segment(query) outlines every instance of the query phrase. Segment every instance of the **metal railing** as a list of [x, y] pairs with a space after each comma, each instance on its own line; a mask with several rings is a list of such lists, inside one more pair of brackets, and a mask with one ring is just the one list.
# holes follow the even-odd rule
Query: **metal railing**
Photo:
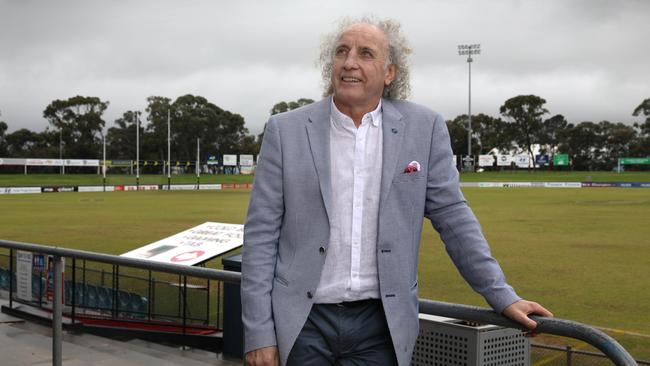
[[[62, 325], [62, 302], [63, 298], [62, 289], [62, 258], [66, 257], [151, 270], [239, 284], [241, 277], [240, 273], [222, 270], [162, 263], [86, 251], [10, 241], [0, 240], [0, 247], [15, 250], [35, 252], [54, 256], [54, 291], [52, 331], [53, 337], [52, 350], [54, 366], [60, 366], [62, 361], [62, 345], [61, 341]], [[591, 345], [599, 350], [617, 366], [637, 366], [637, 362], [632, 357], [618, 342], [603, 332], [592, 327], [574, 321], [536, 316], [530, 317], [538, 323], [536, 333], [545, 333], [579, 339]], [[420, 299], [419, 308], [422, 313], [502, 326], [512, 328], [526, 330], [523, 326], [489, 309], [485, 308]]]

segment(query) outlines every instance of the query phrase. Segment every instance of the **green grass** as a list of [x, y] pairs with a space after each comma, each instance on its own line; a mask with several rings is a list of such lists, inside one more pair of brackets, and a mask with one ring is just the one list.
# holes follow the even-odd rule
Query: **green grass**
[[[621, 173], [607, 172], [573, 172], [569, 171], [555, 172], [542, 171], [530, 172], [523, 170], [521, 171], [487, 172], [477, 173], [462, 173], [460, 179], [465, 182], [488, 182], [499, 181], [503, 182], [520, 181], [554, 181], [577, 182], [589, 181], [600, 182], [615, 182], [619, 181], [632, 182], [650, 182], [650, 172], [625, 172]], [[21, 186], [68, 185], [102, 185], [103, 181], [101, 175], [93, 174], [67, 174], [63, 175], [57, 174], [0, 174], [0, 187]], [[252, 183], [254, 175], [226, 175], [222, 174], [216, 175], [205, 174], [200, 177], [201, 184], [214, 183]], [[115, 185], [136, 184], [136, 178], [132, 175], [107, 175], [106, 185]], [[140, 175], [140, 184], [167, 184], [167, 177], [159, 174]], [[180, 175], [172, 175], [171, 180], [172, 184], [195, 184], [197, 180], [194, 174], [182, 174]]]
[[[523, 297], [538, 301], [553, 311], [556, 316], [597, 326], [650, 335], [650, 282], [647, 275], [650, 252], [650, 191], [644, 189], [596, 188], [592, 189], [490, 188], [465, 188], [464, 193], [480, 221], [496, 258], [500, 261], [509, 281]], [[116, 254], [150, 243], [206, 221], [243, 223], [249, 194], [246, 190], [216, 191], [69, 193], [33, 195], [0, 195], [0, 238]], [[484, 301], [469, 288], [457, 273], [431, 225], [425, 221], [420, 260], [420, 296], [443, 301], [485, 306]], [[638, 358], [650, 360], [650, 338], [614, 332], [614, 336]]]

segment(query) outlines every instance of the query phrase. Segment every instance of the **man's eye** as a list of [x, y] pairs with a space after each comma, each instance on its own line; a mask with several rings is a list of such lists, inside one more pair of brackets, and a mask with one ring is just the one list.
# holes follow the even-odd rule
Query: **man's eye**
[[338, 48], [340, 49], [336, 49], [336, 55], [345, 55], [347, 53], [347, 49], [343, 48]]
[[369, 50], [362, 50], [361, 53], [362, 56], [365, 57], [370, 58], [374, 56], [374, 54]]

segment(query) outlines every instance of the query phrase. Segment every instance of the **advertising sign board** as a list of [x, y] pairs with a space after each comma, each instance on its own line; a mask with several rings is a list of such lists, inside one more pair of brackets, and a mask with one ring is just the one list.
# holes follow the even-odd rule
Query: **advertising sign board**
[[515, 162], [517, 167], [520, 168], [529, 168], [530, 166], [529, 164], [530, 160], [528, 155], [526, 154], [520, 154], [515, 157]]
[[32, 301], [32, 264], [33, 256], [32, 252], [18, 250], [16, 258], [17, 267], [16, 274], [16, 279], [17, 289], [16, 296], [20, 299], [28, 301]]
[[195, 265], [239, 247], [243, 245], [243, 225], [211, 222], [207, 222], [197, 226], [140, 248], [122, 254], [122, 256], [159, 262], [187, 265]]
[[510, 166], [513, 160], [513, 157], [509, 155], [498, 155], [497, 160], [497, 166]]
[[226, 166], [237, 166], [237, 155], [230, 155], [224, 154], [223, 157], [223, 165]]
[[242, 166], [253, 166], [254, 164], [254, 162], [253, 155], [249, 155], [244, 154], [240, 155], [239, 154], [239, 159], [241, 167]]
[[484, 167], [490, 167], [494, 165], [494, 156], [492, 155], [479, 155], [479, 166]]
[[557, 154], [553, 156], [553, 165], [556, 166], [568, 166], [569, 164], [569, 159], [568, 154]]

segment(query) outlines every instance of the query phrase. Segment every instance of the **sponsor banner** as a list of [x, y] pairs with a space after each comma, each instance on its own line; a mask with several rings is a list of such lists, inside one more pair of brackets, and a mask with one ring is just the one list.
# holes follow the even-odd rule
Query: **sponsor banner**
[[207, 165], [218, 165], [219, 162], [218, 161], [217, 157], [214, 155], [209, 155], [207, 159]]
[[[80, 192], [102, 192], [104, 191], [104, 187], [102, 186], [79, 186], [77, 191]], [[106, 192], [111, 192], [115, 190], [115, 186], [106, 186], [105, 189]]]
[[42, 193], [41, 187], [0, 187], [0, 194], [23, 194], [38, 193]]
[[494, 165], [494, 156], [492, 155], [479, 155], [479, 166], [484, 167], [490, 167]]
[[513, 157], [509, 155], [498, 155], [497, 158], [497, 166], [510, 166], [513, 160]]
[[218, 190], [222, 189], [221, 184], [202, 184], [204, 185], [200, 185], [199, 188], [201, 190]]
[[545, 182], [543, 187], [550, 188], [582, 188], [582, 183], [578, 182]]
[[502, 187], [507, 188], [528, 188], [532, 187], [532, 183], [530, 182], [504, 182], [503, 184], [502, 182]]
[[95, 159], [96, 160], [78, 159], [65, 159], [64, 161], [64, 165], [67, 166], [72, 166], [91, 167], [98, 167], [100, 161]]
[[240, 154], [239, 157], [240, 165], [243, 166], [253, 166], [254, 164], [254, 160], [253, 155], [245, 154]]
[[237, 155], [223, 155], [223, 165], [226, 166], [237, 166]]
[[8, 158], [0, 158], [0, 165], [26, 165], [26, 159]]
[[501, 183], [487, 182], [479, 182], [478, 185], [481, 188], [487, 188], [502, 187]]
[[33, 166], [61, 166], [62, 164], [62, 160], [58, 159], [26, 159], [26, 164], [24, 165]]
[[535, 161], [537, 165], [543, 166], [549, 164], [550, 160], [550, 159], [549, 155], [545, 154], [537, 154], [539, 155], [535, 155]]
[[112, 167], [131, 167], [132, 165], [132, 161], [130, 160], [106, 160], [106, 165]]
[[530, 166], [530, 159], [528, 155], [524, 154], [520, 154], [520, 155], [515, 156], [515, 163], [518, 168], [529, 168]]
[[139, 190], [141, 191], [156, 190], [160, 189], [158, 185], [138, 185], [140, 186], [134, 185], [126, 185], [124, 186], [115, 186], [117, 187], [115, 188], [120, 187], [123, 189], [117, 189], [115, 190], [131, 191], [135, 191]]
[[243, 242], [243, 225], [207, 222], [200, 225], [121, 255], [122, 256], [159, 262], [186, 265], [194, 265], [242, 246]]
[[16, 253], [16, 262], [17, 266], [16, 273], [16, 294], [17, 298], [28, 301], [32, 301], [32, 276], [33, 256], [32, 252], [18, 250]]
[[645, 157], [647, 158], [619, 158], [619, 163], [622, 165], [638, 165], [636, 164], [642, 165], [646, 165], [650, 164], [650, 157]]
[[556, 166], [568, 166], [569, 164], [569, 158], [568, 154], [557, 154], [553, 156], [553, 165]]
[[[169, 187], [171, 191], [172, 190], [196, 190], [196, 184], [182, 184], [180, 185], [172, 185]], [[164, 189], [168, 189], [166, 185], [163, 185]]]
[[42, 193], [48, 193], [67, 192], [73, 192], [77, 191], [77, 187], [75, 186], [45, 186], [41, 188]]
[[460, 187], [479, 187], [480, 185], [480, 183], [478, 182], [460, 182]]

